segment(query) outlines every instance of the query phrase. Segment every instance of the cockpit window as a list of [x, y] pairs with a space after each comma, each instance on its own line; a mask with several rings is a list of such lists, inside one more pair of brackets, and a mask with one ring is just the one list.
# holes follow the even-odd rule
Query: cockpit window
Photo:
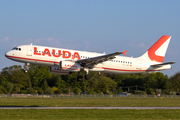
[[16, 50], [17, 47], [15, 47], [11, 50]]
[[14, 47], [12, 50], [17, 50], [21, 51], [21, 48]]

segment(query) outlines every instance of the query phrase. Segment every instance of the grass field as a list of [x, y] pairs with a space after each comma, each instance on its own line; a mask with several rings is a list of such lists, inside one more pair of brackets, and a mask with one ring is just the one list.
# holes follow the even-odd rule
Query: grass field
[[48, 110], [50, 109], [45, 110], [29, 109], [30, 110], [25, 109], [21, 110], [19, 109], [17, 110], [0, 110], [0, 119], [3, 120], [30, 120], [34, 119], [41, 120], [65, 120], [73, 119], [78, 120], [117, 120], [121, 119], [124, 120], [173, 120], [171, 119], [176, 120], [180, 119], [180, 110], [100, 110], [96, 109], [92, 110], [70, 110], [64, 109], [66, 110]]
[[136, 107], [141, 107], [145, 106], [149, 107], [153, 106], [162, 107], [180, 107], [180, 98], [162, 98], [164, 99], [156, 98], [123, 98], [125, 97], [121, 98], [22, 98], [4, 97], [5, 98], [0, 98], [0, 106], [53, 106], [80, 106], [91, 107], [110, 106], [108, 107], [112, 106], [121, 107], [119, 106], [133, 107], [138, 106]]
[[[13, 109], [15, 110], [0, 109], [0, 120], [33, 120], [31, 119], [47, 120], [51, 119], [52, 120], [66, 120], [73, 119], [77, 120], [81, 119], [90, 120], [120, 120], [118, 119], [127, 120], [176, 120], [180, 119], [180, 110], [161, 110], [163, 109], [157, 110], [124, 110], [114, 109], [110, 110], [94, 109], [84, 110], [86, 109]], [[180, 98], [162, 98], [164, 99], [156, 98], [26, 98], [6, 97], [8, 98], [2, 97], [4, 98], [0, 98], [0, 106], [55, 106], [98, 106], [123, 106], [130, 107], [135, 106], [139, 107], [146, 106], [158, 106], [165, 107], [169, 106], [173, 107], [179, 107], [180, 105]]]

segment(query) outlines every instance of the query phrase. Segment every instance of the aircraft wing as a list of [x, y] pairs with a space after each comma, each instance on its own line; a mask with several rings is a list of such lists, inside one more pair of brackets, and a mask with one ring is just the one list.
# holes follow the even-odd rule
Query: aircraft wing
[[160, 67], [165, 65], [177, 63], [175, 62], [166, 62], [168, 63], [163, 63], [151, 65], [153, 67]]
[[117, 52], [110, 54], [100, 56], [86, 59], [75, 61], [84, 67], [86, 67], [90, 69], [93, 69], [95, 67], [93, 66], [103, 62], [116, 58], [114, 57], [121, 54], [127, 55], [126, 54], [127, 51], [123, 51], [125, 52]]

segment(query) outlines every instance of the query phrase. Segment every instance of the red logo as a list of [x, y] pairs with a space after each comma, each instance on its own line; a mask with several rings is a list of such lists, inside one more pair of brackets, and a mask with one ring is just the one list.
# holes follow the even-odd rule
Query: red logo
[[159, 62], [163, 62], [164, 56], [160, 56], [155, 54], [155, 53], [158, 49], [159, 48], [171, 37], [169, 36], [163, 35], [152, 47], [148, 50], [148, 54], [149, 58], [153, 61]]
[[[55, 49], [51, 49], [53, 50], [51, 51], [47, 48], [43, 49], [45, 50], [43, 51], [38, 52], [37, 47], [34, 47], [34, 55], [39, 55], [46, 56], [46, 55], [50, 57], [53, 57], [51, 56], [59, 58], [57, 57], [61, 57], [61, 54], [63, 59], [64, 58], [69, 58], [73, 59], [77, 58], [79, 61], [81, 59], [79, 53], [78, 52], [74, 52], [73, 54], [69, 51], [64, 51], [58, 50], [58, 51], [57, 53]], [[61, 53], [62, 51], [62, 54]]]

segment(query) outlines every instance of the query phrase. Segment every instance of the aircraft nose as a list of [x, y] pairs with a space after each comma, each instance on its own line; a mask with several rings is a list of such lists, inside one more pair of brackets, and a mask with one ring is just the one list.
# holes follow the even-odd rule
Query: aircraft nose
[[7, 57], [7, 52], [5, 52], [5, 57]]
[[10, 51], [8, 51], [5, 53], [5, 57], [8, 57], [10, 55]]

